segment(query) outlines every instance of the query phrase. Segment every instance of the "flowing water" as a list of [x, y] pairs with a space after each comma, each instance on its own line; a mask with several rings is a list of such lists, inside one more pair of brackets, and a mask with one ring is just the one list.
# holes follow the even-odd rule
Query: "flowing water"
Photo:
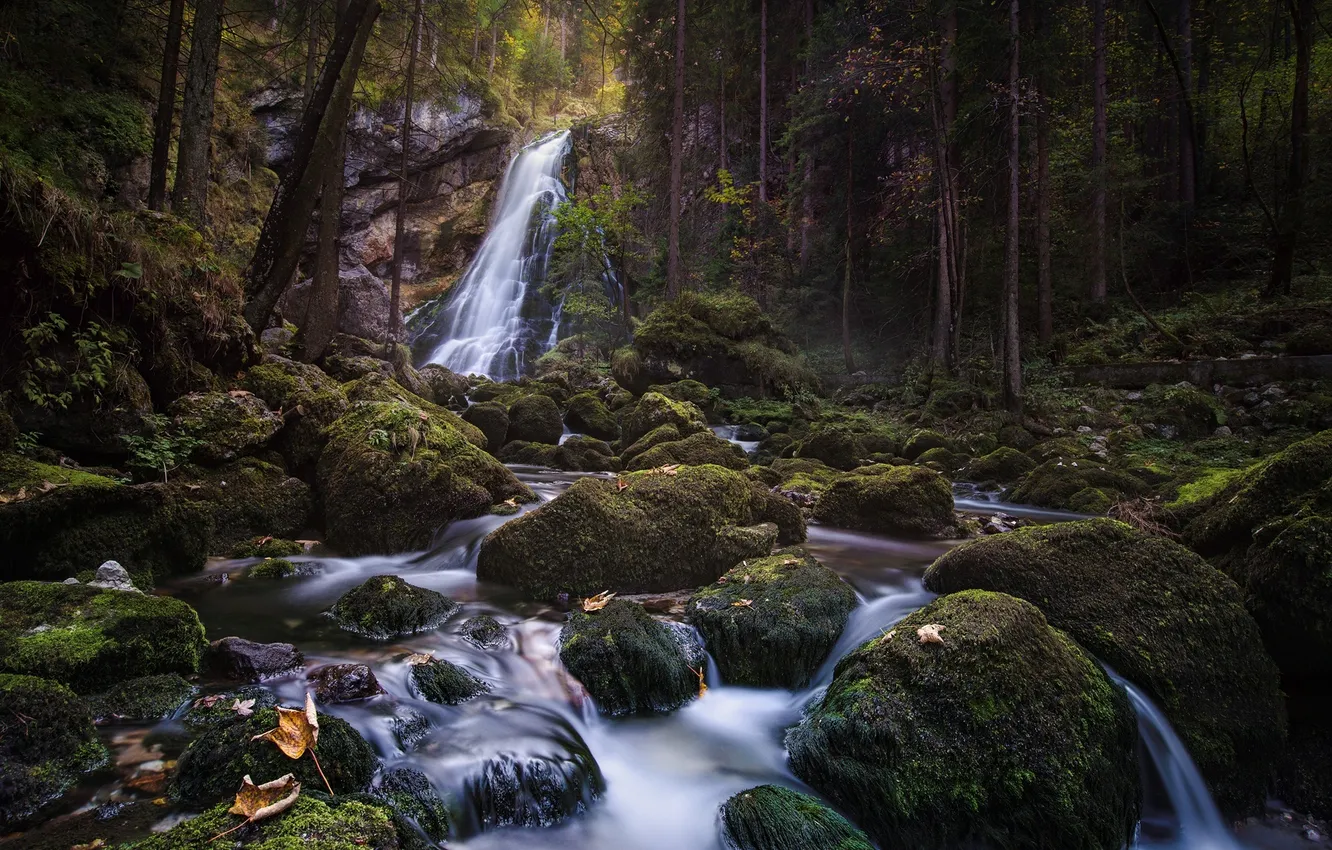
[[542, 293], [556, 234], [556, 225], [552, 210], [568, 196], [560, 174], [570, 146], [570, 134], [563, 130], [526, 147], [514, 158], [504, 178], [493, 223], [467, 271], [443, 300], [423, 306], [408, 321], [415, 330], [415, 348], [422, 363], [439, 363], [460, 374], [480, 374], [499, 381], [517, 378], [559, 338], [560, 305]]

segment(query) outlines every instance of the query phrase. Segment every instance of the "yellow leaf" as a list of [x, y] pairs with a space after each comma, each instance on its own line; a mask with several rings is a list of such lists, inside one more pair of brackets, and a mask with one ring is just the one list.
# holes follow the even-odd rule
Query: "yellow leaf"
[[505, 500], [504, 504], [511, 507], [518, 507], [518, 504], [516, 498], [512, 498]]
[[256, 736], [252, 740], [270, 740], [289, 758], [298, 760], [307, 750], [316, 747], [319, 730], [316, 709], [312, 698], [307, 691], [305, 709], [276, 708], [279, 716], [278, 727]]
[[754, 600], [750, 599], [742, 598], [737, 601], [732, 603], [732, 607], [751, 607]]
[[255, 785], [248, 774], [244, 777], [241, 789], [237, 792], [234, 804], [228, 811], [230, 814], [241, 815], [247, 818], [249, 822], [256, 822], [280, 813], [293, 804], [299, 795], [301, 786], [295, 779], [294, 774], [289, 773], [275, 780], [259, 785]]
[[698, 670], [691, 667], [688, 668], [698, 677], [698, 698], [702, 698], [706, 693], [708, 688], [705, 682], [705, 667], [701, 666]]
[[432, 653], [415, 653], [408, 656], [404, 661], [409, 665], [419, 665], [430, 664], [434, 662]]
[[582, 608], [584, 612], [591, 612], [603, 609], [617, 594], [608, 590], [595, 596], [586, 598], [582, 602]]
[[939, 633], [946, 627], [939, 624], [928, 624], [916, 629], [920, 644], [927, 644], [931, 643], [942, 644], [944, 643]]

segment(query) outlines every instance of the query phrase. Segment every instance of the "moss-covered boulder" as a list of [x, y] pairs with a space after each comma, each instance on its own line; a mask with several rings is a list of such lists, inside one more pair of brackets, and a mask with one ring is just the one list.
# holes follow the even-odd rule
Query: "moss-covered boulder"
[[80, 774], [99, 766], [107, 760], [107, 753], [95, 732], [87, 706], [69, 689], [57, 683], [32, 676], [0, 674], [0, 829], [7, 831], [30, 819], [44, 806], [66, 791]]
[[548, 396], [537, 394], [531, 394], [518, 399], [508, 409], [509, 423], [506, 442], [519, 441], [558, 444], [564, 430], [563, 420], [558, 405]]
[[232, 547], [228, 555], [232, 559], [261, 558], [283, 558], [303, 554], [305, 550], [304, 544], [294, 541], [265, 535], [241, 542]]
[[462, 413], [462, 418], [482, 431], [486, 439], [485, 448], [493, 454], [497, 454], [505, 444], [510, 422], [507, 408], [499, 402], [489, 401], [471, 405]]
[[316, 462], [325, 441], [324, 430], [346, 412], [348, 400], [339, 383], [315, 366], [269, 355], [258, 365], [248, 370], [240, 385], [260, 398], [272, 409], [281, 411], [284, 424], [273, 444], [292, 468], [306, 467]]
[[242, 542], [270, 535], [279, 538], [291, 538], [306, 527], [313, 507], [311, 488], [303, 480], [287, 474], [281, 466], [253, 457], [247, 457], [213, 469], [197, 469], [178, 477], [174, 485], [184, 498], [189, 498], [205, 506], [213, 521], [213, 552], [227, 552]]
[[[274, 709], [262, 709], [245, 719], [233, 712], [234, 720], [211, 727], [191, 743], [181, 756], [170, 786], [170, 797], [187, 806], [206, 806], [224, 800], [230, 802], [246, 774], [264, 782], [292, 772], [303, 786], [312, 790], [325, 787], [319, 772], [309, 754], [295, 760], [287, 758], [271, 741], [253, 738], [277, 727], [278, 715]], [[363, 791], [370, 783], [378, 764], [373, 748], [346, 722], [334, 716], [318, 713], [319, 735], [315, 751], [324, 772], [336, 795]]]
[[650, 392], [642, 396], [635, 407], [624, 415], [621, 422], [622, 432], [621, 439], [624, 446], [632, 446], [644, 436], [665, 425], [673, 426], [682, 437], [705, 430], [706, 420], [701, 410], [689, 402], [677, 402], [660, 393]]
[[21, 434], [11, 415], [4, 409], [0, 407], [0, 453], [8, 453], [13, 451], [15, 442]]
[[862, 464], [862, 460], [869, 455], [860, 434], [848, 429], [836, 427], [822, 427], [813, 430], [800, 445], [797, 456], [802, 459], [811, 459], [820, 461], [830, 467], [842, 470], [850, 470]]
[[591, 437], [576, 435], [569, 438], [559, 445], [532, 443], [517, 441], [508, 443], [497, 455], [504, 464], [538, 466], [569, 471], [590, 472], [614, 471], [619, 468], [609, 444]]
[[151, 723], [169, 716], [186, 704], [198, 689], [176, 673], [169, 673], [136, 678], [117, 684], [104, 693], [88, 698], [87, 702], [94, 718], [98, 723], [111, 722]]
[[474, 518], [487, 512], [492, 505], [508, 500], [531, 501], [536, 496], [500, 463], [467, 440], [464, 435], [436, 413], [402, 401], [357, 403], [333, 425], [318, 465], [319, 488], [323, 498], [329, 543], [348, 554], [407, 551], [426, 548], [437, 530], [456, 519]]
[[441, 364], [429, 363], [419, 368], [419, 375], [429, 389], [428, 398], [437, 404], [448, 407], [459, 408], [467, 405], [467, 393], [470, 387], [467, 378], [449, 370]]
[[680, 440], [662, 443], [633, 457], [625, 466], [630, 470], [652, 469], [676, 464], [696, 466], [710, 464], [743, 471], [749, 467], [749, 462], [743, 450], [735, 444], [717, 437], [710, 431], [703, 431]]
[[1141, 402], [1133, 412], [1133, 420], [1143, 425], [1154, 424], [1162, 436], [1186, 439], [1197, 439], [1209, 436], [1219, 426], [1226, 423], [1224, 407], [1215, 396], [1186, 382], [1174, 385], [1154, 385], [1147, 388], [1142, 394]]
[[590, 613], [575, 612], [559, 633], [560, 658], [570, 673], [583, 683], [604, 715], [620, 715], [672, 711], [692, 699], [698, 691], [698, 677], [691, 667], [697, 669], [703, 661], [701, 649], [689, 645], [687, 634], [653, 619], [641, 605], [614, 599], [602, 610]]
[[582, 393], [572, 397], [569, 402], [565, 416], [565, 422], [572, 431], [607, 441], [614, 441], [620, 437], [620, 426], [614, 416], [594, 393]]
[[[1073, 641], [1049, 625], [1036, 606], [1006, 595], [973, 591], [942, 597], [843, 659], [828, 690], [786, 739], [793, 771], [849, 815], [881, 846], [936, 850], [968, 845], [1118, 850], [1130, 840], [1137, 820], [1138, 772], [1135, 755], [1136, 726], [1127, 698]], [[936, 642], [916, 636], [925, 626], [935, 626]]]
[[674, 425], [667, 424], [655, 428], [629, 445], [623, 447], [620, 456], [623, 463], [628, 464], [640, 455], [660, 445], [681, 440], [683, 436], [678, 428]]
[[444, 705], [457, 705], [490, 691], [489, 685], [460, 666], [441, 659], [433, 659], [420, 663], [412, 663], [409, 675], [409, 682], [414, 693], [421, 698]]
[[452, 820], [447, 807], [423, 772], [409, 767], [396, 767], [384, 773], [375, 791], [375, 796], [381, 799], [398, 815], [406, 818], [432, 842], [439, 844], [448, 838]]
[[836, 643], [857, 600], [855, 593], [838, 575], [811, 556], [797, 550], [749, 560], [729, 571], [719, 581], [693, 594], [686, 607], [688, 620], [700, 630], [725, 682], [744, 686], [797, 688], [805, 686]]
[[195, 737], [208, 730], [228, 725], [238, 720], [239, 716], [235, 707], [236, 703], [250, 703], [251, 710], [256, 712], [275, 707], [279, 703], [276, 695], [270, 689], [257, 685], [248, 685], [227, 691], [212, 693], [195, 699], [180, 719], [186, 730]]
[[1257, 627], [1243, 607], [1242, 594], [1232, 581], [1181, 545], [1110, 520], [1093, 520], [1018, 530], [969, 542], [945, 554], [926, 572], [926, 586], [942, 594], [976, 587], [1016, 595], [1040, 607], [1052, 625], [1068, 633], [1101, 661], [1146, 692], [1170, 718], [1224, 811], [1237, 814], [1261, 810], [1268, 776], [1284, 740], [1285, 722], [1276, 667], [1263, 649]]
[[211, 547], [212, 519], [206, 506], [187, 500], [186, 495], [158, 484], [127, 486], [102, 476], [33, 461], [21, 456], [0, 454], [0, 531], [0, 579], [34, 578], [61, 579], [95, 568], [107, 560], [115, 560], [126, 566], [140, 586], [150, 586], [155, 578], [202, 568]]
[[817, 799], [781, 786], [764, 785], [735, 794], [723, 804], [720, 811], [722, 837], [727, 847], [737, 850], [873, 850], [873, 845], [863, 832]]
[[508, 629], [492, 616], [483, 614], [472, 617], [463, 622], [458, 631], [465, 639], [478, 646], [488, 649], [496, 649], [507, 645], [509, 641]]
[[203, 463], [221, 463], [232, 460], [263, 447], [283, 428], [282, 416], [268, 408], [263, 399], [247, 391], [234, 391], [230, 393], [215, 392], [191, 394], [180, 398], [171, 404], [169, 411], [177, 428], [200, 441], [192, 455]]
[[966, 480], [977, 482], [988, 482], [1009, 483], [1015, 481], [1036, 467], [1036, 463], [1031, 458], [1014, 448], [1003, 446], [982, 457], [972, 460], [966, 467], [964, 474]]
[[1028, 473], [1014, 489], [1006, 492], [1003, 498], [1009, 502], [1084, 513], [1102, 513], [1119, 500], [1141, 496], [1148, 491], [1147, 485], [1132, 474], [1106, 465], [1102, 460], [1084, 458], [1080, 459], [1049, 459]]
[[1292, 702], [1289, 742], [1277, 767], [1274, 788], [1275, 796], [1295, 811], [1322, 819], [1332, 819], [1332, 718], [1328, 717], [1324, 694], [1313, 694]]
[[97, 693], [127, 679], [163, 673], [189, 674], [197, 671], [205, 645], [203, 628], [191, 607], [176, 599], [85, 586], [24, 581], [0, 585], [0, 672], [33, 675], [58, 681], [83, 694]]
[[[398, 850], [402, 848], [390, 807], [361, 799], [324, 801], [318, 798], [319, 778], [315, 776], [313, 785], [302, 780], [302, 794], [288, 810], [278, 815], [244, 826], [228, 835], [227, 840], [253, 850], [292, 850], [297, 847], [312, 850]], [[227, 813], [232, 803], [227, 801], [166, 831], [133, 844], [133, 850], [190, 850], [207, 846], [214, 837], [243, 823], [243, 818]], [[253, 782], [265, 781], [255, 775]]]
[[395, 575], [379, 575], [371, 578], [341, 596], [329, 612], [342, 628], [364, 636], [382, 640], [392, 639], [436, 628], [460, 608], [457, 603], [440, 593], [412, 585]]
[[463, 420], [461, 416], [412, 392], [393, 379], [373, 374], [346, 384], [344, 390], [352, 403], [363, 402], [402, 403], [416, 408], [428, 414], [431, 419], [458, 431], [467, 442], [483, 450], [486, 446], [486, 438], [480, 429]]
[[839, 527], [880, 533], [927, 537], [944, 535], [954, 523], [952, 490], [947, 479], [926, 467], [873, 467], [877, 474], [860, 474], [847, 476], [831, 483], [815, 504], [812, 515], [820, 522]]
[[285, 559], [279, 558], [268, 558], [250, 568], [246, 574], [248, 578], [267, 580], [284, 579], [299, 575], [302, 571], [297, 565]]
[[765, 555], [766, 550], [740, 554], [719, 535], [727, 528], [745, 527], [771, 521], [778, 525], [781, 544], [803, 541], [804, 525], [790, 503], [748, 480], [743, 473], [714, 466], [680, 467], [672, 473], [644, 472], [626, 474], [617, 482], [591, 478], [580, 479], [557, 498], [493, 531], [482, 543], [477, 569], [479, 579], [512, 585], [543, 599], [565, 592], [588, 596], [602, 591], [643, 592], [695, 587], [712, 582], [743, 557]]
[[817, 460], [805, 458], [783, 458], [772, 461], [771, 468], [780, 478], [778, 489], [784, 493], [792, 493], [809, 496], [821, 495], [833, 482], [842, 479], [845, 474]]
[[941, 448], [952, 451], [956, 449], [955, 443], [948, 437], [936, 431], [925, 429], [921, 429], [912, 433], [904, 444], [902, 450], [902, 456], [913, 461], [929, 450]]

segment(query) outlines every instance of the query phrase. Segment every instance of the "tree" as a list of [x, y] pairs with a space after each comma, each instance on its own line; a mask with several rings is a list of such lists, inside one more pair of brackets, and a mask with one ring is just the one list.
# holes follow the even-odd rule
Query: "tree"
[[158, 97], [154, 119], [154, 132], [150, 171], [150, 181], [147, 199], [148, 209], [159, 210], [165, 209], [170, 146], [175, 108], [179, 59], [183, 28], [184, 0], [170, 0], [160, 76]]
[[767, 0], [760, 0], [760, 61], [759, 84], [760, 88], [759, 119], [759, 188], [758, 195], [760, 203], [766, 203], [768, 199], [767, 183], [768, 131], [767, 59], [768, 49], [768, 7]]
[[1296, 47], [1295, 73], [1290, 112], [1290, 138], [1286, 182], [1286, 196], [1278, 211], [1272, 271], [1264, 293], [1269, 297], [1291, 292], [1294, 260], [1300, 229], [1303, 225], [1306, 185], [1308, 180], [1310, 119], [1309, 114], [1310, 69], [1315, 21], [1314, 0], [1286, 0], [1294, 32]]
[[206, 225], [206, 208], [210, 171], [210, 154], [216, 83], [222, 30], [223, 0], [197, 0], [196, 4], [181, 116], [181, 124], [173, 198], [173, 211], [200, 230]]
[[677, 0], [675, 52], [674, 61], [674, 94], [670, 148], [670, 177], [668, 239], [667, 291], [670, 298], [678, 297], [684, 290], [683, 272], [680, 253], [680, 228], [683, 158], [685, 64], [685, 20], [686, 0]]
[[1019, 202], [1021, 168], [1020, 159], [1020, 70], [1019, 57], [1020, 45], [1019, 0], [1010, 0], [1009, 20], [1010, 28], [1010, 56], [1008, 86], [1009, 131], [1008, 136], [1008, 199], [1005, 241], [1004, 296], [1003, 312], [1004, 322], [1004, 405], [1011, 413], [1022, 414], [1022, 383], [1019, 324], [1020, 290], [1019, 267], [1020, 213]]
[[1093, 104], [1092, 201], [1093, 237], [1090, 297], [1095, 302], [1105, 301], [1107, 292], [1107, 168], [1106, 157], [1108, 141], [1106, 46], [1106, 0], [1092, 0], [1093, 34]]
[[411, 132], [415, 90], [415, 67], [419, 50], [422, 21], [422, 0], [415, 0], [412, 26], [409, 36], [408, 61], [405, 78], [405, 100], [401, 139], [402, 148], [399, 179], [397, 208], [395, 218], [395, 235], [391, 279], [389, 326], [386, 340], [390, 344], [397, 341], [399, 326], [401, 322], [400, 308], [402, 268], [406, 246], [404, 223], [411, 189], [409, 179]]

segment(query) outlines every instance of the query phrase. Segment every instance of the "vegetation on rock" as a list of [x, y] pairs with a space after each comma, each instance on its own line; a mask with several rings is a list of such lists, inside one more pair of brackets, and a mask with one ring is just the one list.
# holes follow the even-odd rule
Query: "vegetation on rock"
[[561, 631], [559, 643], [561, 660], [570, 673], [584, 685], [603, 713], [610, 716], [671, 711], [693, 698], [698, 690], [698, 678], [693, 668], [703, 663], [702, 652], [690, 652], [683, 639], [668, 626], [655, 620], [639, 605], [615, 599], [599, 611], [573, 613]]

